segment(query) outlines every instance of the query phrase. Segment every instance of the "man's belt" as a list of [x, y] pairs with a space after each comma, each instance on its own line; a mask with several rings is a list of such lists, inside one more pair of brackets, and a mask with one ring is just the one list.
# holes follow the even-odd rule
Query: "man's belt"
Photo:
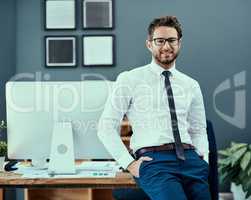
[[[144, 153], [151, 152], [157, 152], [162, 151], [175, 150], [175, 144], [173, 143], [167, 143], [169, 144], [165, 144], [158, 146], [154, 146], [141, 148], [135, 152], [135, 155], [137, 159], [143, 155]], [[190, 144], [182, 143], [183, 148], [184, 150], [195, 149], [195, 147], [194, 146]]]

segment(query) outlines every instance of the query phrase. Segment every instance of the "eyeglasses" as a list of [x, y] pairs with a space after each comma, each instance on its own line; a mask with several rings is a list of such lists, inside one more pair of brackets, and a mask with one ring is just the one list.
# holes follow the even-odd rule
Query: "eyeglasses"
[[174, 38], [170, 37], [172, 38], [155, 38], [150, 41], [154, 41], [155, 45], [157, 46], [161, 46], [161, 47], [165, 45], [167, 41], [170, 46], [174, 46], [178, 45], [179, 41], [179, 40], [178, 38]]

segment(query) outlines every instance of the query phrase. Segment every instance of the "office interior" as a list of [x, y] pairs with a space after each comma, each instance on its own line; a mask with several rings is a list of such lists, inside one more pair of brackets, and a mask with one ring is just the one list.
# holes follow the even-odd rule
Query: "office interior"
[[[228, 147], [231, 142], [238, 142], [251, 143], [251, 127], [249, 103], [251, 99], [248, 81], [251, 63], [250, 56], [251, 42], [250, 38], [251, 29], [249, 20], [251, 16], [249, 9], [251, 5], [251, 1], [219, 0], [206, 1], [194, 0], [189, 1], [143, 0], [132, 1], [124, 0], [114, 0], [114, 27], [110, 29], [83, 29], [81, 16], [82, 0], [76, 0], [76, 30], [44, 30], [44, 15], [43, 0], [0, 0], [0, 23], [1, 27], [0, 40], [0, 120], [6, 120], [5, 83], [15, 75], [26, 73], [33, 76], [27, 78], [27, 81], [33, 81], [37, 76], [42, 81], [81, 81], [81, 75], [89, 75], [88, 80], [96, 79], [90, 74], [99, 74], [109, 80], [114, 81], [121, 72], [133, 69], [151, 62], [151, 56], [145, 46], [148, 24], [153, 18], [166, 15], [176, 15], [180, 21], [183, 29], [182, 48], [176, 63], [176, 68], [197, 80], [200, 84], [204, 99], [207, 119], [211, 121], [213, 125], [218, 150]], [[82, 59], [82, 35], [106, 35], [115, 35], [114, 50], [114, 66], [83, 66]], [[49, 68], [45, 66], [45, 50], [44, 37], [49, 36], [63, 36], [65, 35], [77, 37], [76, 67], [67, 67]], [[23, 189], [10, 189], [5, 192], [5, 199], [22, 200], [23, 196]], [[221, 192], [229, 192], [229, 184], [223, 184], [219, 186]], [[1, 140], [6, 140], [6, 134], [1, 134]], [[240, 84], [236, 84], [237, 78], [241, 79]], [[241, 90], [243, 96], [239, 95]]]

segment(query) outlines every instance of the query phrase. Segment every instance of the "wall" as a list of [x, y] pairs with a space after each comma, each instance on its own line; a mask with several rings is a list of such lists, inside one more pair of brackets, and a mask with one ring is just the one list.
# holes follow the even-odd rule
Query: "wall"
[[[213, 95], [217, 87], [224, 81], [229, 78], [232, 86], [233, 82], [233, 76], [243, 70], [247, 76], [250, 69], [251, 61], [249, 58], [251, 43], [250, 37], [251, 29], [248, 22], [251, 15], [248, 11], [251, 1], [246, 1], [224, 0], [220, 1], [214, 0], [208, 1], [192, 0], [188, 2], [180, 1], [173, 2], [164, 0], [145, 1], [145, 0], [130, 1], [120, 0], [115, 2], [115, 29], [112, 31], [90, 31], [82, 30], [80, 20], [78, 20], [77, 31], [44, 31], [43, 26], [43, 11], [41, 1], [27, 0], [17, 0], [17, 72], [34, 72], [39, 71], [43, 73], [49, 73], [51, 76], [51, 80], [80, 80], [80, 74], [95, 73], [101, 74], [111, 80], [115, 80], [119, 73], [150, 62], [150, 55], [145, 47], [146, 29], [150, 20], [154, 17], [164, 15], [177, 15], [183, 25], [184, 34], [182, 51], [177, 63], [179, 69], [195, 78], [200, 82], [204, 95], [207, 117], [213, 121], [217, 136], [217, 140], [220, 147], [227, 145], [231, 139], [232, 140], [251, 142], [250, 126], [248, 122], [250, 114], [249, 109], [246, 109], [246, 125], [243, 129], [224, 120], [225, 116], [221, 117], [217, 114], [217, 110], [230, 116], [234, 116], [234, 95], [235, 89], [231, 88], [220, 93], [215, 97], [216, 107], [214, 109], [213, 100]], [[104, 33], [114, 33], [116, 36], [116, 45], [117, 63], [115, 67], [82, 67], [80, 53], [79, 51], [79, 63], [77, 68], [69, 69], [46, 69], [44, 66], [44, 52], [43, 37], [46, 35], [53, 35], [70, 34], [77, 35], [80, 43], [81, 35], [86, 34], [101, 34]], [[250, 95], [246, 92], [246, 102], [250, 101]], [[81, 7], [79, 6], [77, 10], [79, 19], [80, 17]], [[236, 108], [238, 110], [244, 99], [242, 98]], [[247, 90], [248, 84], [238, 88]], [[78, 0], [76, 5], [81, 5], [80, 0]], [[240, 122], [243, 119], [239, 117]]]
[[5, 83], [15, 72], [16, 50], [15, 52], [16, 36], [16, 20], [15, 9], [16, 9], [15, 4], [15, 0], [2, 0], [4, 1], [0, 1], [0, 22], [1, 26], [0, 37], [0, 46], [1, 44], [0, 53], [0, 81], [1, 79], [0, 86], [0, 120], [5, 119], [5, 93], [4, 86], [5, 88]]
[[[177, 15], [183, 25], [184, 35], [181, 54], [177, 62], [178, 69], [190, 75], [199, 81], [204, 95], [207, 117], [212, 120], [215, 128], [218, 147], [222, 148], [228, 145], [233, 140], [243, 142], [251, 142], [250, 128], [250, 117], [251, 115], [248, 103], [251, 99], [248, 87], [248, 77], [251, 65], [250, 54], [251, 42], [250, 38], [251, 32], [250, 22], [251, 14], [248, 10], [251, 6], [251, 2], [244, 0], [224, 0], [220, 1], [216, 0], [205, 1], [197, 0], [183, 1], [179, 0], [175, 1], [165, 0], [139, 0], [135, 1], [121, 0], [115, 1], [115, 29], [111, 31], [82, 31], [79, 19], [77, 31], [44, 31], [43, 26], [42, 0], [17, 0], [17, 20], [16, 24], [17, 34], [16, 69], [17, 73], [29, 72], [39, 72], [50, 74], [52, 80], [80, 80], [80, 74], [95, 73], [99, 73], [111, 80], [115, 80], [119, 73], [150, 62], [150, 56], [145, 47], [146, 29], [150, 20], [155, 17], [163, 15]], [[68, 34], [77, 35], [80, 43], [81, 34], [101, 34], [103, 33], [114, 33], [116, 36], [116, 67], [100, 67], [86, 68], [81, 66], [81, 59], [79, 59], [78, 67], [73, 69], [46, 69], [44, 66], [44, 50], [43, 39], [45, 35], [55, 35]], [[78, 17], [80, 18], [81, 7], [77, 7]], [[80, 0], [77, 0], [77, 4], [81, 5]], [[244, 73], [238, 76], [239, 71]], [[219, 91], [215, 98], [213, 95]], [[5, 47], [9, 47], [5, 43]], [[225, 85], [221, 85], [224, 81]], [[214, 100], [216, 104], [214, 107]]]
[[[9, 78], [15, 74], [16, 52], [15, 48], [16, 42], [16, 4], [15, 0], [1, 0], [0, 3], [0, 23], [1, 27], [0, 36], [0, 46], [1, 44], [0, 53], [0, 108], [0, 121], [6, 119], [5, 102], [5, 83]], [[15, 199], [16, 197], [15, 190], [13, 189], [8, 189], [5, 193], [5, 198], [8, 199]], [[2, 134], [1, 136], [0, 134], [0, 139], [6, 138], [6, 134]]]

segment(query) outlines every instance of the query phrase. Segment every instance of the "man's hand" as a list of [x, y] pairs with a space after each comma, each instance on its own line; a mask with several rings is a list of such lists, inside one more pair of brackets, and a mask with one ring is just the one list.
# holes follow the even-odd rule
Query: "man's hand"
[[139, 176], [139, 170], [140, 166], [143, 161], [150, 161], [153, 159], [147, 156], [143, 156], [141, 157], [137, 160], [136, 160], [130, 164], [127, 168], [130, 173], [134, 176], [138, 178]]

